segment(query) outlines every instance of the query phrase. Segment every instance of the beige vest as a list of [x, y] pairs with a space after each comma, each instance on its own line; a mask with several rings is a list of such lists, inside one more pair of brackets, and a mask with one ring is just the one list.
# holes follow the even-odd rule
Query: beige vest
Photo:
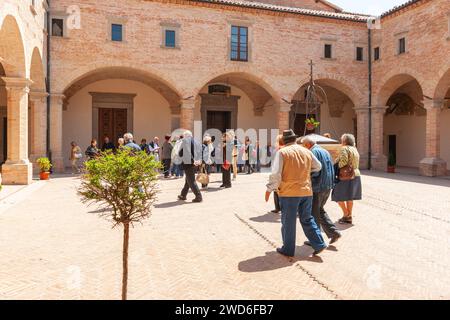
[[303, 197], [312, 196], [313, 194], [312, 190], [311, 177], [312, 153], [307, 149], [297, 144], [293, 144], [280, 149], [280, 155], [283, 159], [282, 181], [279, 187], [279, 197]]

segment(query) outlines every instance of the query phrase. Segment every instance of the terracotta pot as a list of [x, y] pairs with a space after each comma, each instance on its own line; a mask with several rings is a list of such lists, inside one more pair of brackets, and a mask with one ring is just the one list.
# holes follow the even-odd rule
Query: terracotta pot
[[389, 173], [395, 173], [395, 171], [396, 167], [394, 166], [388, 166], [387, 171]]
[[306, 127], [308, 131], [312, 131], [315, 130], [315, 126], [312, 124], [307, 124]]
[[50, 174], [50, 172], [40, 172], [40, 180], [49, 180]]

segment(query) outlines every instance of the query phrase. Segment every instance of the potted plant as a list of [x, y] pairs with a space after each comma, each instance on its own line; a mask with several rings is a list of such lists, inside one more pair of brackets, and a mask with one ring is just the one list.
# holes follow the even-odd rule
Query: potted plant
[[396, 164], [396, 160], [394, 154], [392, 153], [390, 153], [388, 159], [388, 167], [387, 169], [388, 173], [395, 173]]
[[313, 117], [305, 120], [306, 128], [308, 131], [312, 131], [319, 127], [320, 123], [321, 122], [316, 121]]
[[50, 172], [51, 167], [52, 167], [51, 163], [49, 159], [45, 157], [37, 159], [37, 162], [40, 168], [40, 180], [49, 180]]

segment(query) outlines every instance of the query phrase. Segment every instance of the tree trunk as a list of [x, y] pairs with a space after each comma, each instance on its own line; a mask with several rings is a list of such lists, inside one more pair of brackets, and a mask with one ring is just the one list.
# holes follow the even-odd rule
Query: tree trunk
[[130, 226], [128, 222], [124, 224], [123, 245], [123, 267], [122, 288], [122, 300], [127, 300], [127, 294], [128, 272], [128, 258], [129, 236], [129, 230]]

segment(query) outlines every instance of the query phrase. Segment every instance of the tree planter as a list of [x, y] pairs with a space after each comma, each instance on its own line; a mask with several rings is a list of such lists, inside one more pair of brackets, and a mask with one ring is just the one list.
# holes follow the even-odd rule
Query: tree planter
[[49, 180], [50, 174], [50, 172], [40, 172], [40, 180]]
[[314, 131], [315, 130], [315, 126], [312, 124], [307, 124], [306, 127], [307, 130], [310, 131]]

